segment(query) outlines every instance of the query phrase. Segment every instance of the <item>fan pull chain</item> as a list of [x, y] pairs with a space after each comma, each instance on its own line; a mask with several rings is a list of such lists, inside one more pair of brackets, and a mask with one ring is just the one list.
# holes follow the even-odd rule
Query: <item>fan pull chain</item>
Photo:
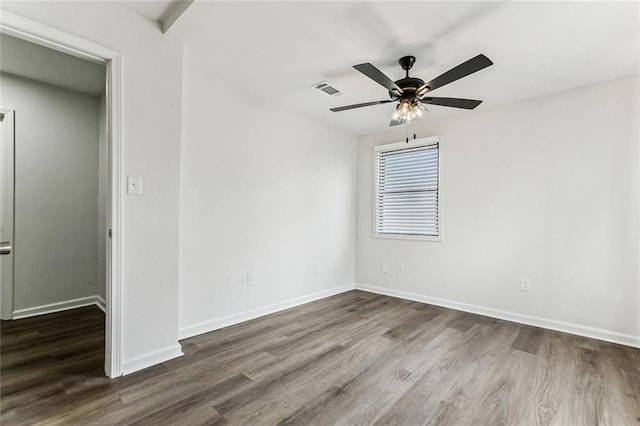
[[416, 140], [417, 138], [417, 133], [415, 133], [414, 129], [413, 131], [414, 125], [413, 121], [406, 126], [406, 142], [408, 145], [409, 141], [409, 135], [412, 131], [413, 133], [413, 140]]

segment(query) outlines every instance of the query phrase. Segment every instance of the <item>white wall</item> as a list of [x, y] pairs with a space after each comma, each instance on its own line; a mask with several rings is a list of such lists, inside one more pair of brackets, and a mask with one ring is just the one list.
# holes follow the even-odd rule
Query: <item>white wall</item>
[[[183, 336], [214, 327], [217, 319], [353, 283], [355, 247], [355, 137], [309, 120], [260, 99], [250, 98], [237, 89], [232, 90], [198, 60], [205, 52], [195, 51], [185, 47], [184, 67], [180, 234], [180, 328]], [[252, 286], [246, 286], [246, 272], [255, 272], [257, 283]], [[322, 264], [320, 274], [314, 274], [314, 262]]]
[[30, 310], [41, 306], [96, 295], [98, 291], [97, 273], [98, 177], [98, 97], [68, 90], [3, 73], [0, 78], [3, 107], [15, 110], [15, 230], [14, 253], [14, 311]]
[[[358, 178], [356, 279], [358, 283], [530, 316], [606, 330], [613, 339], [620, 332], [620, 340], [640, 342], [640, 296], [638, 270], [639, 175], [638, 138], [640, 82], [630, 77], [491, 109], [480, 109], [433, 123], [427, 115], [420, 125], [418, 136], [440, 134], [446, 154], [444, 165], [444, 243], [372, 239], [372, 146], [405, 139], [402, 129], [360, 138], [358, 146]], [[381, 274], [381, 262], [394, 263], [396, 259], [404, 259], [405, 268], [402, 272], [391, 267], [388, 274]], [[529, 293], [519, 291], [520, 277], [531, 277], [533, 290]]]
[[163, 356], [174, 356], [178, 348], [178, 233], [182, 58], [182, 45], [160, 32], [157, 24], [116, 3], [110, 2], [17, 2], [3, 1], [1, 8], [122, 52], [123, 73], [122, 128], [124, 174], [144, 177], [142, 197], [125, 197], [123, 208], [123, 343], [122, 351], [125, 369], [138, 368], [148, 362], [160, 362]]

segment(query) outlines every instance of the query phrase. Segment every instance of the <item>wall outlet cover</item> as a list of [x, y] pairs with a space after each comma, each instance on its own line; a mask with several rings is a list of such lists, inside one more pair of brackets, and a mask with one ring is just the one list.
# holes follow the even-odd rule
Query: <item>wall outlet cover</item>
[[140, 177], [132, 176], [128, 176], [127, 179], [127, 194], [130, 195], [142, 195], [142, 178]]
[[248, 287], [249, 286], [254, 285], [256, 280], [256, 276], [255, 273], [249, 272], [247, 275], [246, 279]]

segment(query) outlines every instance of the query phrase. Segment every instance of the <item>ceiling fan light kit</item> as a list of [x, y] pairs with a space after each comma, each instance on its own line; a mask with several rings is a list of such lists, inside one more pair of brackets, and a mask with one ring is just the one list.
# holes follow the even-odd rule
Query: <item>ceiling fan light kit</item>
[[402, 99], [398, 104], [394, 110], [392, 116], [392, 120], [396, 121], [401, 123], [399, 124], [410, 123], [422, 117], [427, 110], [426, 107], [417, 100], [410, 101], [406, 99]]
[[442, 74], [434, 79], [425, 83], [422, 79], [409, 76], [409, 71], [414, 65], [416, 60], [415, 56], [405, 56], [399, 59], [399, 64], [406, 73], [405, 77], [396, 81], [392, 80], [370, 63], [355, 65], [354, 68], [387, 89], [390, 100], [375, 101], [341, 107], [331, 108], [332, 112], [338, 112], [363, 107], [393, 102], [398, 102], [394, 110], [390, 126], [410, 123], [422, 117], [427, 110], [424, 104], [428, 104], [467, 109], [474, 109], [483, 101], [470, 99], [426, 97], [431, 91], [481, 70], [493, 64], [491, 60], [484, 55], [480, 54]]

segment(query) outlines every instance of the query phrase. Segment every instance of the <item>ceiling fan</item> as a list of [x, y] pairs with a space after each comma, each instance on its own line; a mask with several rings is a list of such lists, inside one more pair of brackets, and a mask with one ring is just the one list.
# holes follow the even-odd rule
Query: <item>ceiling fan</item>
[[493, 62], [483, 54], [480, 54], [425, 83], [422, 79], [409, 76], [409, 71], [415, 63], [416, 58], [412, 56], [405, 56], [399, 59], [399, 63], [402, 69], [406, 71], [406, 76], [394, 82], [387, 76], [370, 63], [356, 64], [354, 68], [384, 87], [389, 91], [390, 100], [382, 100], [333, 108], [329, 109], [334, 112], [338, 112], [363, 107], [394, 102], [398, 102], [393, 114], [390, 126], [408, 123], [421, 117], [426, 110], [424, 104], [428, 104], [467, 109], [474, 109], [483, 101], [469, 99], [432, 97], [426, 95], [431, 91], [481, 70], [493, 64]]

